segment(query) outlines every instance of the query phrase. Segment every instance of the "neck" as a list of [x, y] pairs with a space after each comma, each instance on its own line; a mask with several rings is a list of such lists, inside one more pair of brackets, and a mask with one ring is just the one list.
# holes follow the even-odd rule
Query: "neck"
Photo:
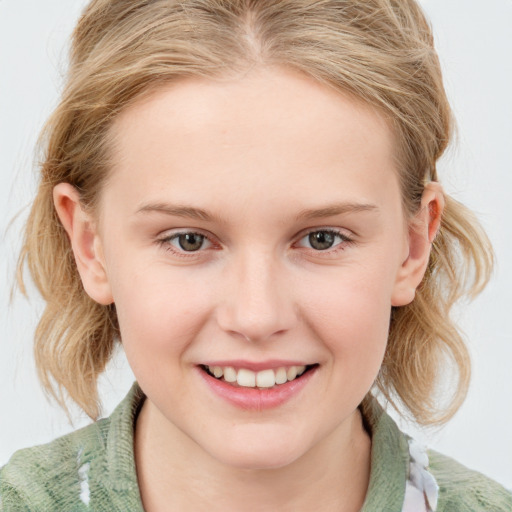
[[249, 512], [265, 510], [276, 510], [300, 512], [314, 510], [345, 512], [354, 512], [361, 509], [368, 485], [370, 470], [370, 439], [364, 428], [359, 410], [355, 411], [343, 425], [294, 462], [283, 467], [268, 469], [244, 469], [228, 466], [213, 458], [192, 440], [167, 421], [150, 401], [146, 400], [137, 420], [135, 435], [135, 457], [140, 490], [144, 508], [148, 512], [157, 512], [163, 510], [179, 510], [185, 512], [204, 510], [213, 512], [229, 510], [243, 510]]

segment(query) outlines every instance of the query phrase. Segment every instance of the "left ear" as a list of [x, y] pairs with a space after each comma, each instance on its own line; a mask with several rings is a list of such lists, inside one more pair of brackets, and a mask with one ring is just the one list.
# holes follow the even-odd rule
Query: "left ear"
[[436, 182], [430, 182], [425, 187], [418, 213], [409, 221], [408, 240], [408, 254], [398, 272], [391, 300], [391, 306], [405, 306], [414, 300], [416, 290], [423, 278], [428, 265], [432, 244], [440, 227], [444, 204], [444, 195], [441, 185]]

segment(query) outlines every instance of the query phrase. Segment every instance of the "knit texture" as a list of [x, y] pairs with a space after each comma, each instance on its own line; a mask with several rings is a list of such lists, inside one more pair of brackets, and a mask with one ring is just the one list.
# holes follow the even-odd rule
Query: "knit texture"
[[134, 512], [143, 510], [136, 477], [133, 449], [133, 428], [135, 419], [144, 397], [139, 387], [134, 385], [127, 396], [109, 417], [60, 438], [48, 444], [18, 451], [0, 471], [0, 510], [7, 512], [27, 511], [36, 512], [70, 511], [74, 512], [87, 511], [113, 511]]
[[[136, 383], [128, 395], [109, 417], [47, 444], [18, 451], [0, 471], [0, 510], [7, 512], [27, 511], [36, 512], [69, 511], [141, 512], [143, 509], [137, 482], [133, 449], [133, 434], [136, 417], [145, 397]], [[361, 512], [401, 512], [410, 462], [408, 441], [390, 417], [375, 403], [373, 412], [364, 420], [372, 435], [371, 474], [367, 496]], [[429, 452], [430, 470], [439, 484], [439, 499], [436, 512], [512, 512], [512, 495], [498, 484], [478, 473], [469, 470], [451, 459], [434, 452]]]
[[512, 512], [512, 493], [494, 481], [475, 471], [471, 471], [456, 461], [434, 451], [429, 451], [430, 469], [436, 478], [439, 488], [439, 504], [436, 512], [471, 512], [475, 511], [500, 512]]

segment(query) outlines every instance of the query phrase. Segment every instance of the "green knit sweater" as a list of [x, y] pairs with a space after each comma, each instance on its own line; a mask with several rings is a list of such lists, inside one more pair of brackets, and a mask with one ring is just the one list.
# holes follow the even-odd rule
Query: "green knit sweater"
[[[119, 511], [128, 512], [143, 511], [136, 475], [133, 450], [133, 429], [136, 416], [145, 397], [136, 383], [127, 396], [109, 417], [47, 444], [18, 451], [0, 471], [0, 510], [7, 512], [25, 511], [40, 512], [60, 511], [71, 512], [85, 511], [110, 512]], [[372, 436], [371, 474], [368, 492], [362, 512], [401, 512], [411, 463], [408, 439], [385, 412], [381, 410], [372, 418], [366, 418]], [[467, 469], [451, 459], [434, 452], [429, 452], [430, 470], [439, 485], [437, 512], [512, 512], [512, 495], [498, 484], [478, 473]]]

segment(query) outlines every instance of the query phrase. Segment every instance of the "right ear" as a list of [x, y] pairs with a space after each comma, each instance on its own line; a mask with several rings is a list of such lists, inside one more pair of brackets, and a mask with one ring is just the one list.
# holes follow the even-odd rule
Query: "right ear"
[[88, 295], [99, 304], [106, 305], [113, 303], [113, 299], [106, 269], [101, 240], [98, 233], [96, 224], [91, 215], [83, 209], [78, 192], [75, 187], [67, 183], [58, 183], [53, 190], [54, 205], [59, 218], [70, 240], [76, 263], [84, 288]]

